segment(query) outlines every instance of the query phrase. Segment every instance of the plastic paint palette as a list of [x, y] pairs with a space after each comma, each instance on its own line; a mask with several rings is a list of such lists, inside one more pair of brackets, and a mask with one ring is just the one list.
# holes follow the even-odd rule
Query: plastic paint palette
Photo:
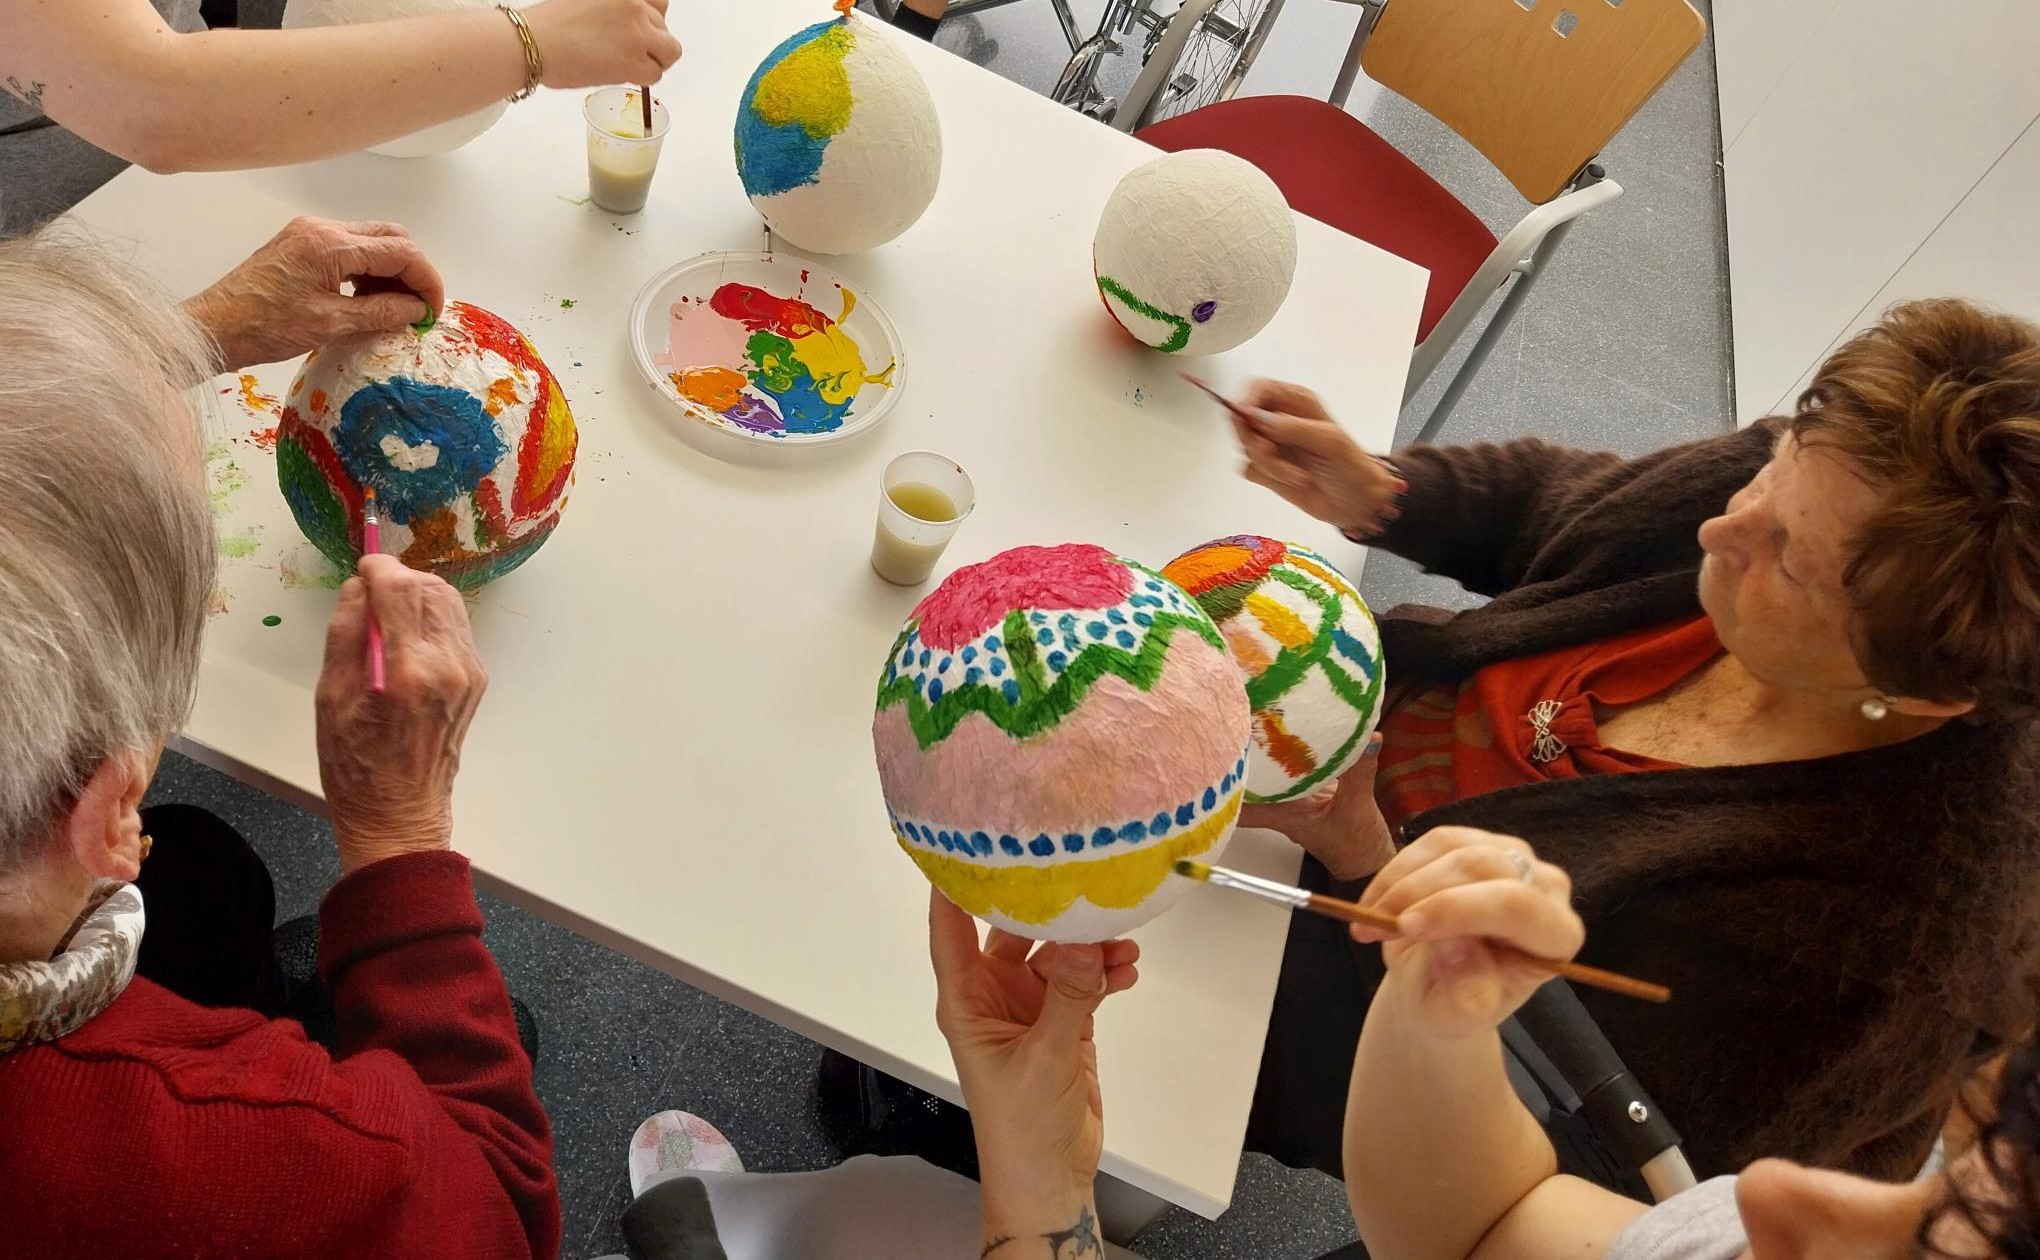
[[706, 253], [656, 275], [640, 290], [630, 313], [630, 343], [638, 369], [668, 403], [692, 420], [763, 445], [809, 447], [842, 441], [875, 426], [890, 412], [905, 384], [907, 364], [896, 328], [878, 304], [839, 275], [796, 256], [773, 252]]

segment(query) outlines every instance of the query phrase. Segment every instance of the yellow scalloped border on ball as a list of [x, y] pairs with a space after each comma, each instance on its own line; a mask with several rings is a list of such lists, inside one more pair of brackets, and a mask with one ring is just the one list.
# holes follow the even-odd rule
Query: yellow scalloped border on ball
[[993, 910], [1017, 922], [1040, 926], [1054, 921], [1080, 897], [1106, 909], [1132, 909], [1154, 893], [1179, 860], [1199, 856], [1216, 844], [1238, 816], [1243, 789], [1195, 827], [1172, 838], [1121, 855], [1042, 866], [1022, 865], [984, 866], [913, 844], [896, 832], [896, 841], [929, 879], [963, 910], [980, 918]]

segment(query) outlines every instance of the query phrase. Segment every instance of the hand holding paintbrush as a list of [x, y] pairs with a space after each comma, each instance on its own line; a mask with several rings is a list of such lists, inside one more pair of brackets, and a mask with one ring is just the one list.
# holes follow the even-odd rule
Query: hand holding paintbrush
[[1176, 874], [1350, 923], [1356, 940], [1380, 942], [1393, 953], [1424, 943], [1450, 952], [1464, 967], [1470, 958], [1468, 946], [1480, 946], [1502, 978], [1534, 986], [1553, 976], [1660, 1004], [1671, 997], [1665, 986], [1570, 961], [1584, 940], [1584, 927], [1569, 904], [1570, 883], [1560, 868], [1538, 861], [1523, 841], [1470, 828], [1441, 826], [1406, 847], [1376, 875], [1360, 902], [1350, 902], [1195, 861], [1177, 861]]
[[1357, 541], [1370, 538], [1401, 515], [1400, 500], [1410, 487], [1391, 462], [1366, 452], [1334, 420], [1314, 393], [1299, 386], [1270, 381], [1255, 382], [1243, 399], [1233, 400], [1186, 372], [1184, 379], [1219, 403], [1229, 414], [1246, 460], [1243, 474], [1248, 480], [1273, 490], [1314, 517], [1332, 524]]

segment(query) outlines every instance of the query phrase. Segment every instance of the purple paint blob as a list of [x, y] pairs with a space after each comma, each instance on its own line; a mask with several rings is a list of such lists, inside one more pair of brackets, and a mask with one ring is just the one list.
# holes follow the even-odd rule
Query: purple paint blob
[[764, 433], [784, 432], [785, 422], [767, 401], [747, 393], [740, 396], [736, 404], [722, 413], [722, 419], [749, 432]]
[[1193, 308], [1192, 315], [1193, 320], [1198, 323], [1204, 323], [1209, 321], [1215, 313], [1217, 304], [1214, 300], [1206, 300], [1199, 303]]

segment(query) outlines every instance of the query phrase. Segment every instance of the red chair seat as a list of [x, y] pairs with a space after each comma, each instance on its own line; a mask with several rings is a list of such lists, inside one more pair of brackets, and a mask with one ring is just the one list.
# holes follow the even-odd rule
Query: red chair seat
[[1293, 209], [1430, 269], [1430, 278], [1416, 339], [1421, 344], [1498, 242], [1483, 222], [1417, 165], [1351, 114], [1320, 100], [1296, 96], [1239, 97], [1154, 124], [1136, 133], [1140, 139], [1169, 152], [1200, 148], [1219, 148], [1252, 162], [1275, 181]]

